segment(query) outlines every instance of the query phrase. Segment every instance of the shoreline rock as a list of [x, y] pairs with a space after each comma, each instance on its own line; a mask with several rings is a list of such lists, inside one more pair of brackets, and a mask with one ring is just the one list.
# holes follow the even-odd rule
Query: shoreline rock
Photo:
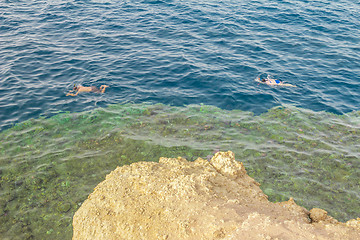
[[159, 163], [153, 162], [139, 162], [117, 168], [107, 176], [105, 180], [98, 185], [75, 214], [73, 220], [73, 239], [252, 239], [360, 239], [360, 219], [354, 219], [342, 224], [328, 215], [326, 211], [319, 209], [308, 210], [296, 204], [291, 197], [289, 201], [278, 203], [269, 202], [256, 181], [247, 175], [243, 164], [235, 160], [234, 153], [230, 152], [217, 152], [210, 161], [199, 158], [195, 162], [190, 162], [182, 158], [160, 158]]

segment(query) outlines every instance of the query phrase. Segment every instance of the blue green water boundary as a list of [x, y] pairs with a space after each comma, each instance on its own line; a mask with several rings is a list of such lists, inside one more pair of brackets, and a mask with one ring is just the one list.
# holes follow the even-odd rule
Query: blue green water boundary
[[272, 201], [283, 201], [293, 197], [297, 203], [307, 208], [318, 207], [328, 210], [329, 214], [342, 221], [358, 217], [360, 212], [360, 142], [360, 111], [355, 111], [342, 116], [324, 112], [315, 112], [290, 106], [276, 107], [263, 114], [256, 116], [250, 112], [235, 110], [229, 111], [206, 105], [189, 105], [182, 108], [159, 104], [116, 104], [86, 112], [74, 113], [61, 113], [50, 118], [30, 119], [0, 133], [0, 234], [1, 238], [22, 239], [70, 239], [72, 235], [72, 216], [96, 185], [103, 180], [107, 174], [118, 166], [139, 161], [156, 161], [161, 157], [174, 157], [181, 156], [193, 161], [198, 157], [209, 158], [217, 151], [231, 150], [235, 153], [236, 159], [243, 162], [249, 174], [261, 183], [261, 187]]

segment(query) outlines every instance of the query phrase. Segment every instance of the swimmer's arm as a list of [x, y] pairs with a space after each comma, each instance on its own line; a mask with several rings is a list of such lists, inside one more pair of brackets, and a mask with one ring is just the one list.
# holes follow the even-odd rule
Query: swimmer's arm
[[79, 92], [76, 92], [76, 94], [74, 94], [70, 92], [65, 96], [77, 96]]

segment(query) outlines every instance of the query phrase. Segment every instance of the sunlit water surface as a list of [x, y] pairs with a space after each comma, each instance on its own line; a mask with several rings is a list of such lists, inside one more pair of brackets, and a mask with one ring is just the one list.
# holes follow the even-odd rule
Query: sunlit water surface
[[[0, 195], [0, 238], [19, 239], [70, 239], [72, 235], [72, 216], [93, 188], [115, 167], [138, 161], [157, 161], [159, 157], [209, 158], [217, 151], [233, 150], [238, 160], [243, 162], [249, 174], [262, 184], [262, 188], [272, 201], [284, 201], [291, 197], [304, 207], [323, 207], [333, 216], [342, 221], [359, 217], [360, 193], [360, 134], [359, 106], [360, 100], [360, 54], [359, 40], [360, 6], [353, 1], [210, 1], [89, 1], [46, 1], [35, 0], [31, 1], [0, 1]], [[65, 96], [74, 84], [99, 86], [106, 83], [109, 87], [104, 94], [87, 93], [72, 97]], [[298, 86], [294, 88], [266, 86], [253, 80], [262, 74], [269, 74], [280, 80]]]

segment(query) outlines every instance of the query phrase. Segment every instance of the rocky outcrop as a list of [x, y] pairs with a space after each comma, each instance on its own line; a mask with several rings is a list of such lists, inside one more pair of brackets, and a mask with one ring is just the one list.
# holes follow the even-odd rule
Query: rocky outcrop
[[256, 181], [247, 175], [243, 163], [235, 161], [233, 152], [219, 152], [209, 161], [200, 158], [192, 163], [182, 158], [160, 158], [159, 163], [151, 162], [140, 162], [117, 168], [107, 176], [105, 181], [101, 182], [75, 214], [73, 220], [73, 239], [252, 239], [360, 239], [360, 219], [352, 220], [347, 223], [340, 223], [327, 215], [326, 211], [313, 208], [310, 212], [299, 206], [291, 198], [288, 202], [276, 203], [269, 202]]

